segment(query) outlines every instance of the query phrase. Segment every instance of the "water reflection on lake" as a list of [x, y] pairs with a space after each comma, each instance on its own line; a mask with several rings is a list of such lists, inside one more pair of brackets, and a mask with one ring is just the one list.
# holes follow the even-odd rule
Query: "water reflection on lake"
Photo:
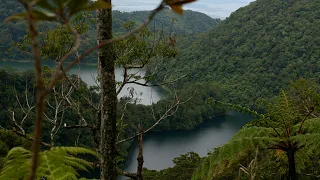
[[[228, 142], [236, 132], [252, 118], [251, 116], [236, 112], [229, 112], [228, 114], [211, 119], [204, 122], [198, 127], [192, 130], [184, 131], [151, 132], [145, 135], [143, 140], [143, 144], [144, 166], [150, 169], [159, 170], [174, 166], [172, 160], [182, 154], [193, 151], [198, 153], [201, 156], [206, 156], [209, 151], [213, 148], [218, 147]], [[136, 172], [137, 162], [136, 158], [138, 153], [137, 140], [131, 145], [128, 157], [125, 164], [125, 171], [132, 172]]]
[[[134, 97], [138, 97], [141, 101], [139, 103], [147, 105], [152, 104], [152, 102], [156, 102], [160, 100], [162, 98], [163, 94], [160, 87], [150, 87], [142, 86], [134, 84], [127, 84], [123, 89], [119, 95], [119, 98], [125, 96], [129, 96], [129, 90], [133, 87], [136, 93]], [[91, 64], [81, 64], [80, 69], [80, 78], [90, 86], [96, 85], [96, 81], [95, 80], [97, 76], [97, 65]], [[15, 69], [19, 71], [22, 71], [35, 68], [32, 62], [24, 62], [4, 61], [0, 61], [0, 68], [10, 68]], [[122, 81], [123, 77], [123, 75], [122, 68], [116, 68], [115, 72], [117, 81]], [[69, 74], [78, 74], [80, 68], [76, 65], [74, 68], [70, 70]], [[49, 61], [46, 61], [42, 63], [50, 67], [54, 67], [54, 63]], [[138, 75], [143, 76], [146, 72], [143, 70], [139, 70]], [[142, 80], [138, 82], [144, 83], [144, 81]]]

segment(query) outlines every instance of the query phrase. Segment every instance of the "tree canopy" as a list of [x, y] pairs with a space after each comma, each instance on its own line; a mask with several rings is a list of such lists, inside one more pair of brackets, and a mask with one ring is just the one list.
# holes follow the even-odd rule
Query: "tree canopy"
[[228, 97], [229, 102], [238, 103], [245, 105], [252, 106], [259, 97], [271, 98], [279, 93], [281, 89], [287, 90], [290, 81], [295, 80], [301, 77], [319, 79], [320, 59], [319, 53], [320, 6], [320, 2], [312, 0], [258, 0], [251, 3], [247, 6], [241, 8], [231, 14], [228, 18], [217, 25], [217, 27], [204, 33], [192, 36], [181, 42], [180, 46], [183, 47], [179, 56], [173, 60], [167, 62], [163, 72], [158, 75], [160, 78], [165, 77], [186, 75], [188, 76], [181, 80], [175, 85], [180, 89], [187, 87], [196, 82], [213, 82], [222, 89], [223, 96]]

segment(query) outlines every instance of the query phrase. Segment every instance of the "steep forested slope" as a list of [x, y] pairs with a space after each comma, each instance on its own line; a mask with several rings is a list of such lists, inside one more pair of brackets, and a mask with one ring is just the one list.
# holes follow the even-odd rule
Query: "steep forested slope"
[[[169, 32], [174, 35], [178, 34], [180, 35], [197, 33], [206, 31], [213, 28], [221, 20], [217, 19], [213, 19], [206, 15], [202, 13], [187, 10], [184, 12], [184, 16], [180, 16], [174, 13], [169, 9], [165, 9], [155, 17], [153, 21], [150, 25], [150, 29], [158, 31], [165, 31], [167, 36]], [[21, 12], [24, 8], [15, 0], [0, 0], [1, 5], [0, 10], [0, 60], [14, 59], [19, 60], [23, 57], [25, 59], [29, 55], [20, 51], [16, 48], [9, 52], [8, 51], [12, 45], [13, 42], [22, 42], [25, 34], [26, 36], [26, 24], [21, 21], [4, 23], [3, 20], [9, 16], [16, 13]], [[151, 11], [127, 12], [113, 11], [113, 30], [116, 35], [125, 33], [126, 31], [123, 25], [127, 22], [132, 21], [138, 24], [142, 23]], [[91, 43], [95, 43], [96, 35], [95, 24], [92, 24], [91, 29], [89, 29], [88, 35]], [[45, 27], [48, 29], [49, 24], [40, 24], [40, 31], [42, 30], [41, 27]]]
[[271, 97], [278, 93], [280, 89], [285, 89], [288, 85], [290, 80], [296, 79], [300, 77], [313, 78], [319, 78], [320, 74], [320, 1], [310, 0], [257, 0], [231, 14], [231, 16], [221, 23], [214, 29], [206, 33], [191, 38], [196, 39], [191, 45], [183, 44], [186, 48], [181, 52], [179, 57], [174, 60], [167, 63], [166, 70], [158, 77], [163, 77], [172, 72], [172, 76], [180, 76], [185, 73], [189, 75], [178, 83], [181, 90], [195, 82], [207, 82], [216, 83], [219, 87], [223, 89], [224, 96], [236, 103], [251, 104], [259, 97]]

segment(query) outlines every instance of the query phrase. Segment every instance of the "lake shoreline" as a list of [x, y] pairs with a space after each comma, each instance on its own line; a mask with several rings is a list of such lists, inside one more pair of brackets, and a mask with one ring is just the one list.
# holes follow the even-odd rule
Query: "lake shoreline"
[[[153, 131], [146, 134], [145, 135], [143, 143], [144, 158], [145, 160], [144, 167], [155, 170], [159, 170], [174, 166], [173, 160], [174, 158], [191, 151], [198, 153], [202, 157], [206, 156], [208, 152], [217, 147], [219, 147], [226, 143], [232, 138], [234, 134], [238, 132], [244, 125], [253, 120], [252, 116], [238, 112], [230, 111], [223, 115], [219, 115], [205, 120], [199, 125], [189, 130], [179, 130], [157, 131]], [[124, 165], [124, 170], [128, 172], [133, 172], [136, 170], [137, 142], [135, 138], [131, 143], [127, 151], [128, 153]]]
[[[0, 59], [0, 62], [18, 62], [29, 63], [33, 63], [33, 60], [32, 59], [28, 60], [24, 60], [8, 59]], [[88, 62], [81, 62], [81, 64], [90, 66], [94, 66], [98, 65], [98, 63]], [[54, 61], [50, 60], [42, 60], [42, 62], [46, 61], [47, 62], [54, 63]], [[66, 61], [67, 64], [69, 62], [70, 64], [70, 61]]]

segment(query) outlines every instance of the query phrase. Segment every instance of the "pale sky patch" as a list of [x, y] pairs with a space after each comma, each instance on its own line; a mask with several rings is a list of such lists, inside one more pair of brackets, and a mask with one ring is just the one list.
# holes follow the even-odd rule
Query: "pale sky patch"
[[[249, 3], [255, 1], [253, 0], [199, 0], [189, 5], [184, 6], [184, 9], [188, 9], [201, 12], [206, 14], [212, 17], [220, 17], [224, 18], [227, 17], [234, 11], [241, 7], [248, 5]], [[132, 12], [130, 11], [135, 11], [150, 10], [154, 9], [158, 5], [161, 0], [114, 0], [113, 3], [113, 9], [121, 11]]]

